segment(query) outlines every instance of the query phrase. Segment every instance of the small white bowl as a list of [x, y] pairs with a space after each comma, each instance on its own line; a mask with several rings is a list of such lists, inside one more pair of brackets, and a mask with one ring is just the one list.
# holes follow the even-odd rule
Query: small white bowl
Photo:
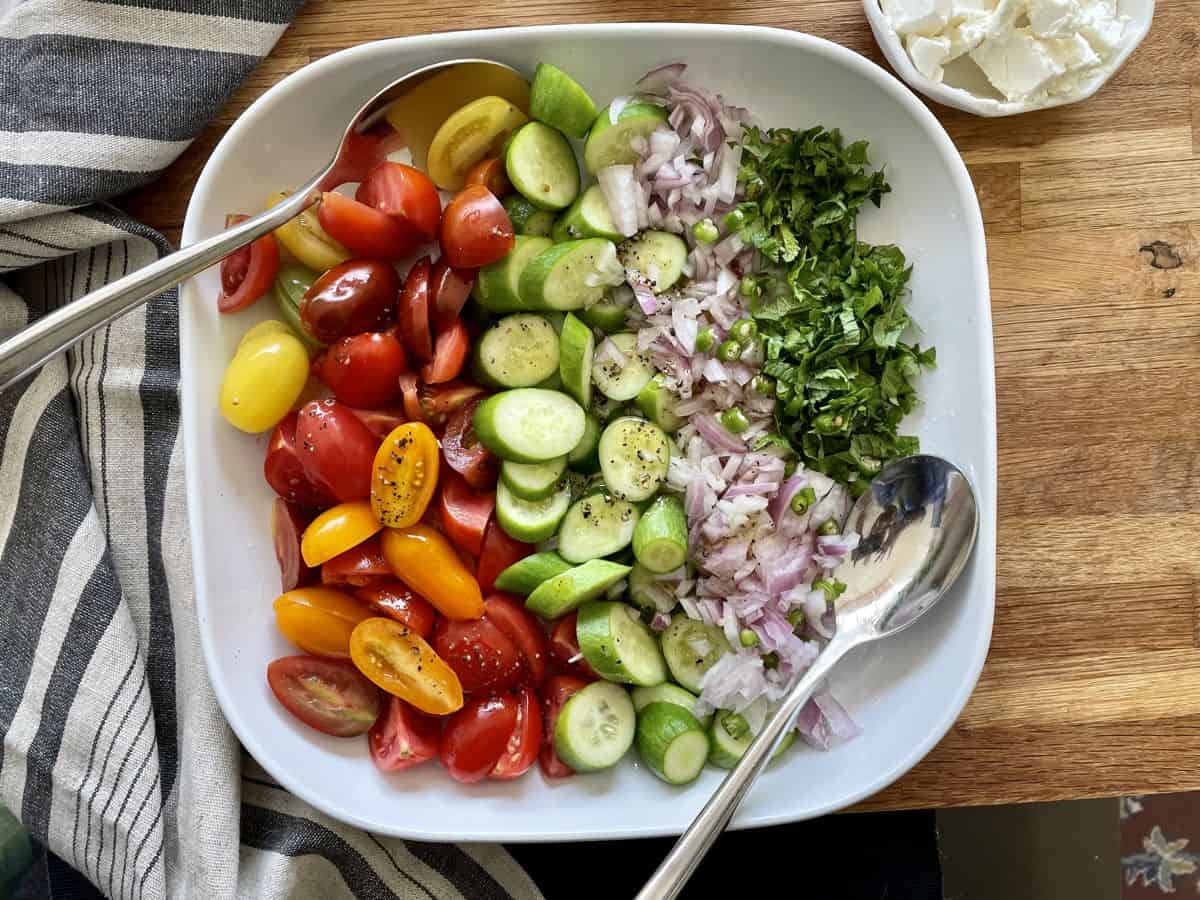
[[980, 71], [978, 84], [935, 82], [918, 71], [904, 47], [901, 39], [882, 10], [879, 0], [863, 0], [864, 10], [876, 41], [896, 73], [912, 88], [939, 103], [984, 117], [1001, 117], [1074, 103], [1089, 98], [1098, 91], [1123, 64], [1149, 31], [1155, 7], [1155, 0], [1117, 0], [1117, 10], [1130, 19], [1124, 45], [1073, 93], [1048, 97], [1038, 102], [1008, 101], [980, 93], [991, 89]]

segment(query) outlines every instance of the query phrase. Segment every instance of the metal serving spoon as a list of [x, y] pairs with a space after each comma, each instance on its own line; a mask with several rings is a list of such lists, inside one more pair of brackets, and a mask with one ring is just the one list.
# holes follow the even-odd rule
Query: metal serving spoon
[[[241, 247], [294, 218], [318, 200], [322, 190], [336, 186], [335, 170], [347, 163], [349, 143], [382, 121], [388, 107], [420, 84], [450, 67], [468, 64], [494, 67], [498, 70], [513, 71], [510, 67], [488, 60], [462, 59], [436, 63], [413, 71], [397, 79], [366, 101], [352, 118], [330, 163], [277, 205], [226, 230], [188, 246], [84, 296], [51, 313], [0, 344], [0, 391], [102, 326], [219, 261]], [[486, 72], [472, 75], [486, 81]]]
[[904, 629], [934, 605], [961, 574], [975, 542], [979, 516], [974, 492], [964, 473], [948, 462], [935, 456], [921, 455], [888, 462], [856, 503], [845, 527], [862, 535], [861, 542], [833, 575], [848, 586], [835, 605], [836, 634], [807, 672], [797, 682], [728, 775], [634, 900], [668, 900], [677, 896], [714, 841], [724, 829], [785, 732], [793, 726], [798, 712], [839, 659], [852, 648]]

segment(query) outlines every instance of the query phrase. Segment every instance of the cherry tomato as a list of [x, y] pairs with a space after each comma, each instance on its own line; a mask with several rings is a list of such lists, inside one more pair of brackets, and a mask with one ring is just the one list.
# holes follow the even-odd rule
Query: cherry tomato
[[562, 707], [570, 697], [583, 688], [587, 686], [587, 682], [571, 676], [556, 675], [547, 679], [541, 688], [543, 737], [542, 745], [539, 752], [539, 764], [545, 776], [549, 778], [560, 778], [573, 775], [574, 771], [561, 760], [555, 750], [553, 736], [558, 715]]
[[276, 327], [251, 329], [256, 333], [238, 347], [223, 376], [219, 397], [219, 408], [224, 418], [233, 426], [248, 433], [257, 433], [271, 429], [287, 415], [304, 391], [309, 375], [309, 354], [301, 340], [279, 322]]
[[372, 760], [381, 771], [390, 772], [410, 768], [435, 758], [438, 754], [442, 730], [442, 719], [418, 711], [397, 697], [391, 695], [382, 713], [368, 733], [368, 739]]
[[483, 399], [480, 395], [469, 400], [450, 415], [442, 441], [443, 455], [448, 466], [462, 476], [470, 486], [478, 490], [490, 488], [494, 485], [499, 474], [500, 460], [479, 442], [476, 436], [473, 423], [475, 409]]
[[320, 565], [361, 544], [369, 538], [378, 533], [382, 526], [373, 513], [369, 503], [360, 500], [341, 503], [318, 515], [306, 528], [301, 539], [301, 552], [304, 562], [311, 567]]
[[324, 343], [332, 343], [342, 336], [382, 329], [392, 318], [400, 285], [395, 269], [389, 263], [372, 259], [354, 259], [337, 265], [323, 273], [306, 291], [300, 305], [300, 315], [304, 326], [314, 338]]
[[510, 737], [517, 723], [518, 703], [511, 695], [480, 698], [473, 700], [445, 724], [440, 747], [440, 758], [450, 775], [459, 782], [470, 783], [484, 779], [493, 769], [506, 749]]
[[430, 325], [430, 258], [425, 256], [415, 262], [406, 277], [399, 301], [398, 314], [398, 326], [405, 343], [412, 354], [422, 361], [433, 359], [433, 343]]
[[490, 773], [490, 777], [503, 780], [513, 779], [522, 775], [532, 766], [538, 755], [542, 739], [542, 720], [540, 700], [530, 688], [524, 687], [518, 694], [517, 720], [503, 752]]
[[444, 210], [440, 231], [440, 241], [443, 255], [449, 265], [458, 268], [477, 268], [502, 259], [510, 252], [515, 244], [515, 235], [512, 223], [500, 202], [487, 188], [481, 185], [471, 185], [464, 188]]
[[350, 410], [367, 428], [375, 437], [381, 441], [397, 427], [410, 419], [402, 409], [393, 407], [378, 409], [368, 409], [354, 408]]
[[490, 621], [514, 643], [523, 658], [528, 676], [528, 683], [537, 687], [545, 678], [548, 652], [545, 634], [540, 624], [524, 607], [522, 602], [508, 594], [497, 593], [486, 597], [484, 604], [484, 621]]
[[497, 157], [490, 157], [481, 160], [471, 167], [466, 174], [466, 185], [473, 185], [477, 184], [485, 187], [498, 198], [502, 198], [512, 190], [512, 186], [507, 176], [504, 161]]
[[391, 570], [382, 555], [379, 537], [375, 535], [326, 561], [321, 567], [321, 582], [328, 585], [348, 585], [352, 587], [372, 586], [386, 580], [392, 580]]
[[393, 578], [386, 581], [356, 589], [355, 594], [356, 598], [370, 606], [377, 614], [391, 618], [407, 626], [415, 633], [427, 639], [432, 632], [437, 618], [436, 612], [430, 603], [413, 592], [401, 582]]
[[432, 498], [437, 485], [439, 472], [439, 452], [437, 440], [428, 426], [420, 422], [409, 422], [397, 427], [384, 439], [374, 458], [371, 491], [371, 507], [379, 521], [390, 528], [405, 528], [420, 521]]
[[395, 575], [430, 602], [443, 615], [453, 619], [479, 619], [483, 612], [483, 601], [479, 585], [444, 536], [428, 525], [420, 524], [404, 529], [385, 528], [382, 539], [383, 552]]
[[268, 684], [279, 702], [293, 715], [308, 726], [333, 736], [348, 737], [364, 734], [373, 725], [380, 713], [382, 702], [379, 690], [348, 661], [327, 659], [303, 655], [295, 655], [274, 660], [267, 668]]
[[485, 532], [484, 542], [477, 569], [477, 578], [480, 589], [486, 593], [491, 593], [494, 587], [495, 578], [507, 567], [535, 551], [534, 545], [517, 541], [507, 535], [493, 517]]
[[557, 666], [565, 672], [591, 681], [599, 678], [586, 659], [582, 657], [576, 633], [577, 612], [572, 612], [556, 623], [550, 635], [550, 653]]
[[350, 501], [369, 498], [371, 490], [371, 480], [375, 457], [379, 442], [346, 405], [331, 399], [307, 403], [299, 412], [296, 428], [296, 447], [305, 473], [309, 480], [339, 501]]
[[525, 680], [527, 670], [517, 646], [491, 620], [483, 619], [461, 621], [442, 619], [436, 623], [431, 643], [434, 649], [457, 675], [465, 693], [471, 694], [504, 690], [516, 686]]
[[351, 596], [338, 590], [326, 587], [307, 587], [286, 592], [277, 597], [273, 605], [278, 629], [289, 641], [307, 653], [330, 658], [349, 658], [349, 645], [351, 633], [360, 622], [372, 616], [371, 611]]
[[388, 618], [367, 618], [355, 628], [350, 639], [351, 658], [362, 673], [382, 689], [408, 702], [421, 711], [436, 715], [445, 715], [460, 709], [463, 704], [463, 689], [455, 673], [434, 651], [424, 639], [400, 623]]
[[324, 192], [318, 210], [320, 224], [330, 236], [355, 254], [377, 260], [395, 260], [410, 255], [420, 242], [420, 238], [408, 223], [379, 211], [363, 203], [335, 192]]
[[469, 297], [476, 275], [474, 269], [455, 269], [440, 258], [433, 266], [429, 288], [434, 328], [439, 331], [449, 328], [458, 317]]
[[425, 422], [436, 432], [446, 427], [449, 416], [472, 399], [484, 395], [485, 391], [479, 386], [456, 381], [438, 385], [418, 385], [417, 376], [409, 374], [400, 377], [404, 409], [410, 419]]
[[[217, 302], [219, 313], [237, 312], [251, 305], [271, 290], [280, 266], [279, 244], [273, 234], [268, 233], [232, 253], [222, 261], [220, 268], [222, 290]], [[244, 221], [247, 217], [243, 215], [228, 216], [225, 224], [227, 228]]]
[[[297, 216], [275, 230], [274, 234], [282, 246], [302, 265], [315, 272], [322, 272], [351, 258], [352, 254], [326, 234], [320, 223], [315, 206], [310, 206]], [[265, 207], [270, 208], [281, 202], [289, 195], [285, 192], [276, 192], [269, 197]]]
[[330, 491], [313, 481], [306, 473], [297, 447], [296, 433], [298, 413], [292, 412], [277, 424], [270, 439], [264, 464], [264, 475], [267, 482], [282, 499], [306, 508], [324, 508], [334, 504], [337, 500]]
[[438, 335], [434, 349], [433, 360], [421, 370], [422, 379], [429, 384], [438, 384], [450, 381], [458, 376], [462, 371], [470, 345], [470, 337], [465, 324], [460, 320], [456, 320], [449, 328]]
[[312, 517], [300, 506], [289, 503], [281, 497], [276, 497], [272, 509], [272, 537], [281, 575], [281, 590], [288, 591], [313, 581], [313, 570], [304, 563], [301, 554], [300, 543], [301, 535]]
[[403, 222], [424, 241], [436, 240], [441, 214], [441, 201], [437, 188], [425, 174], [412, 166], [384, 160], [369, 171], [354, 195], [357, 200]]
[[482, 549], [484, 531], [495, 507], [495, 495], [491, 492], [475, 492], [460, 475], [449, 469], [442, 476], [442, 485], [439, 498], [439, 510], [442, 529], [454, 544], [474, 556], [478, 556]]
[[401, 343], [391, 334], [370, 332], [341, 338], [320, 357], [317, 375], [333, 392], [337, 399], [354, 407], [374, 408], [387, 405], [399, 396], [399, 376], [407, 370], [407, 358]]

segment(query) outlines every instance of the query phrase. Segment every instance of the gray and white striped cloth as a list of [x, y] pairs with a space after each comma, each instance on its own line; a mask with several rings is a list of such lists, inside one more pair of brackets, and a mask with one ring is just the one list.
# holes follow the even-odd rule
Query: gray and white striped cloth
[[[201, 656], [194, 610], [178, 425], [177, 294], [173, 290], [103, 330], [0, 396], [0, 803], [16, 813], [35, 837], [111, 897], [130, 898], [538, 898], [538, 889], [501, 846], [441, 845], [382, 838], [333, 822], [282, 790], [242, 752], [218, 709]], [[302, 0], [117, 0], [0, 0], [0, 336], [169, 251], [162, 237], [102, 202], [151, 178], [175, 158], [282, 33]]]

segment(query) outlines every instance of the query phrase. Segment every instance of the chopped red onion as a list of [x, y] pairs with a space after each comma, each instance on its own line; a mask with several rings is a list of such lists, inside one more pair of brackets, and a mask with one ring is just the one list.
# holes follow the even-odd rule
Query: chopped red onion
[[675, 62], [658, 67], [645, 74], [636, 84], [639, 90], [648, 93], [662, 93], [671, 85], [681, 79], [686, 68], [686, 64], [679, 62]]
[[713, 418], [706, 415], [698, 415], [692, 420], [697, 429], [708, 442], [716, 449], [734, 453], [745, 451], [745, 445], [740, 439], [733, 435]]

